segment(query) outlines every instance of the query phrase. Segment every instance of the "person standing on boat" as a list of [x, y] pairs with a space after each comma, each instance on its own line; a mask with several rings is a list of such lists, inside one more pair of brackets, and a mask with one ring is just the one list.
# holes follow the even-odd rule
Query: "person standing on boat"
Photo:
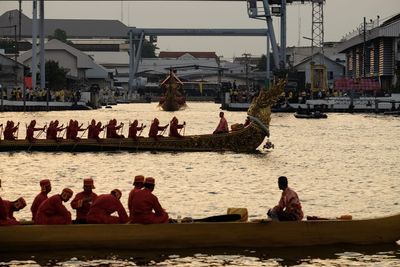
[[64, 188], [61, 194], [59, 194], [52, 196], [43, 202], [39, 207], [36, 217], [35, 224], [49, 225], [54, 224], [71, 224], [71, 214], [66, 208], [63, 204], [63, 202], [67, 202], [71, 198], [73, 194], [72, 190], [68, 188]]
[[185, 121], [183, 124], [178, 124], [178, 119], [175, 117], [172, 118], [170, 125], [170, 129], [169, 136], [172, 137], [176, 137], [180, 138], [183, 137], [178, 131], [178, 129], [181, 129], [185, 127], [186, 123]]
[[17, 137], [13, 134], [18, 130], [19, 126], [19, 121], [15, 127], [13, 121], [7, 121], [6, 128], [5, 126], [4, 133], [4, 140], [12, 140], [10, 141], [16, 140]]
[[139, 128], [138, 124], [138, 120], [134, 120], [132, 124], [130, 125], [129, 130], [128, 138], [131, 138], [135, 140], [137, 139], [137, 133], [138, 131], [142, 131], [146, 126], [142, 124], [141, 125]]
[[32, 221], [35, 221], [37, 212], [40, 205], [47, 199], [48, 199], [48, 193], [51, 192], [51, 184], [49, 179], [45, 179], [40, 181], [41, 192], [36, 196], [33, 202], [31, 207], [32, 217]]
[[132, 223], [149, 224], [155, 224], [168, 223], [169, 218], [167, 213], [162, 207], [159, 202], [157, 197], [152, 193], [154, 189], [155, 185], [155, 179], [152, 177], [147, 177], [144, 182], [144, 189], [136, 192], [133, 197], [132, 211], [133, 215]]
[[37, 131], [44, 131], [46, 127], [40, 128], [35, 128], [36, 124], [36, 120], [32, 120], [27, 128], [26, 133], [26, 140], [29, 140], [27, 141], [32, 142], [36, 140], [36, 138], [34, 136], [34, 132]]
[[128, 207], [130, 219], [132, 222], [133, 216], [133, 211], [132, 206], [133, 208], [133, 202], [134, 194], [142, 189], [144, 185], [144, 181], [145, 177], [142, 175], [137, 175], [136, 177], [135, 175], [134, 181], [133, 183], [134, 187], [130, 192], [128, 199]]
[[224, 133], [228, 133], [229, 131], [228, 125], [227, 121], [224, 116], [224, 112], [221, 112], [219, 113], [220, 121], [217, 127], [213, 133], [216, 134]]
[[152, 123], [149, 132], [149, 137], [154, 138], [156, 140], [159, 138], [157, 137], [162, 137], [162, 133], [161, 135], [158, 135], [159, 130], [160, 131], [165, 131], [168, 126], [168, 124], [164, 126], [159, 126], [159, 120], [156, 118], [155, 118]]
[[[93, 224], [111, 224], [126, 223], [130, 220], [120, 200], [122, 193], [119, 189], [113, 189], [110, 194], [105, 194], [98, 196], [91, 206], [87, 215], [87, 222]], [[118, 216], [111, 216], [114, 212], [118, 212]]]
[[81, 224], [86, 224], [87, 222], [87, 214], [89, 211], [90, 207], [94, 201], [97, 197], [97, 193], [96, 195], [91, 189], [95, 189], [93, 179], [89, 178], [88, 179], [84, 179], [83, 183], [83, 187], [84, 191], [77, 194], [71, 203], [71, 207], [76, 210], [76, 219], [74, 223]]
[[14, 201], [3, 200], [3, 203], [5, 207], [7, 214], [8, 219], [12, 220], [13, 221], [12, 224], [19, 224], [19, 223], [14, 216], [14, 212], [18, 211], [26, 207], [26, 203], [24, 199], [24, 198], [21, 197]]
[[303, 213], [300, 201], [296, 192], [288, 187], [288, 179], [284, 176], [280, 176], [278, 179], [278, 183], [279, 189], [283, 191], [281, 198], [277, 206], [269, 210], [267, 214], [270, 218], [279, 220], [280, 221], [301, 221], [303, 217]]

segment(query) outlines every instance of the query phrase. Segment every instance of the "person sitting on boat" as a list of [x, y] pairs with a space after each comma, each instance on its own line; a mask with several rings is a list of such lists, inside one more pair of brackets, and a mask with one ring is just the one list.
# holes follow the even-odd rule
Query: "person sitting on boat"
[[103, 127], [101, 122], [98, 122], [93, 131], [91, 135], [92, 136], [87, 138], [92, 139], [97, 139], [95, 140], [100, 141], [100, 137], [99, 136], [100, 132], [104, 130], [105, 126], [104, 125]]
[[4, 140], [12, 140], [10, 141], [16, 140], [16, 136], [13, 134], [18, 130], [19, 126], [19, 121], [15, 127], [13, 121], [7, 121], [6, 128], [5, 126], [4, 133]]
[[50, 225], [53, 224], [71, 224], [71, 214], [66, 208], [63, 204], [63, 202], [67, 202], [71, 198], [73, 194], [72, 190], [68, 188], [64, 188], [61, 194], [59, 194], [52, 196], [43, 202], [40, 206], [37, 212], [35, 223], [36, 224]]
[[69, 139], [75, 140], [79, 140], [78, 133], [80, 131], [85, 131], [86, 129], [87, 128], [82, 128], [83, 124], [79, 125], [78, 121], [76, 119], [75, 122], [74, 120], [70, 129], [70, 134]]
[[132, 138], [132, 139], [136, 140], [138, 136], [137, 137], [137, 132], [140, 131], [139, 134], [139, 135], [146, 126], [146, 125], [141, 124], [140, 128], [138, 125], [138, 120], [134, 120], [132, 124], [130, 124], [128, 138]]
[[[126, 223], [130, 220], [120, 200], [122, 193], [119, 189], [113, 189], [110, 194], [105, 194], [98, 196], [91, 206], [87, 215], [87, 222], [93, 224], [111, 224]], [[118, 212], [118, 216], [112, 216], [113, 212]]]
[[83, 191], [77, 194], [71, 203], [71, 207], [76, 210], [76, 219], [73, 223], [82, 224], [86, 224], [87, 222], [87, 214], [92, 204], [97, 197], [97, 196], [98, 195], [91, 190], [95, 189], [93, 179], [89, 178], [83, 180]]
[[53, 140], [58, 140], [62, 139], [62, 137], [58, 137], [58, 132], [60, 132], [64, 130], [65, 128], [62, 126], [64, 125], [58, 126], [60, 121], [56, 120], [54, 122], [49, 124], [49, 126], [47, 130], [47, 134], [46, 139]]
[[130, 192], [128, 199], [128, 207], [130, 219], [132, 222], [133, 216], [133, 211], [132, 207], [134, 194], [138, 191], [142, 190], [142, 189], [144, 185], [144, 181], [145, 177], [142, 175], [137, 175], [136, 177], [135, 175], [134, 181], [133, 183], [134, 187]]
[[36, 120], [32, 120], [27, 128], [26, 133], [26, 140], [29, 140], [27, 141], [32, 142], [36, 140], [36, 138], [34, 136], [34, 132], [37, 131], [44, 131], [46, 127], [47, 126], [45, 126], [41, 128], [35, 128], [36, 124]]
[[95, 119], [92, 119], [91, 123], [88, 127], [88, 139], [93, 139], [93, 132], [95, 131], [96, 127], [96, 123]]
[[37, 213], [38, 210], [40, 205], [46, 200], [48, 199], [48, 193], [51, 192], [51, 183], [49, 179], [44, 179], [40, 181], [41, 192], [36, 196], [33, 202], [31, 207], [32, 217], [32, 221], [35, 221]]
[[228, 133], [229, 131], [229, 129], [227, 121], [224, 116], [224, 112], [221, 112], [219, 113], [220, 121], [217, 127], [213, 133], [216, 134], [224, 133]]
[[168, 223], [169, 218], [167, 213], [162, 207], [159, 202], [157, 197], [152, 193], [154, 189], [155, 185], [155, 179], [152, 177], [147, 177], [144, 182], [144, 189], [138, 191], [134, 193], [132, 207], [133, 218], [132, 223], [149, 224], [155, 224]]
[[162, 137], [162, 133], [161, 135], [158, 135], [159, 130], [160, 131], [165, 131], [168, 126], [168, 124], [164, 126], [159, 126], [159, 120], [156, 118], [155, 118], [152, 123], [149, 132], [149, 137], [154, 138], [156, 140], [159, 138], [157, 137]]
[[22, 197], [21, 197], [14, 201], [3, 200], [4, 205], [6, 210], [8, 219], [12, 220], [13, 221], [12, 224], [19, 224], [19, 223], [14, 216], [14, 212], [16, 212], [26, 207], [26, 202], [24, 198]]
[[301, 221], [303, 217], [303, 213], [300, 201], [296, 192], [288, 187], [288, 182], [287, 177], [281, 175], [278, 179], [278, 183], [279, 189], [283, 191], [281, 198], [277, 206], [271, 209], [269, 209], [267, 215], [274, 220], [285, 221]]
[[122, 123], [120, 123], [117, 127], [117, 121], [118, 120], [114, 119], [109, 122], [110, 123], [106, 126], [107, 130], [107, 134], [106, 137], [109, 138], [124, 138], [124, 135], [121, 134], [121, 135], [117, 133], [118, 130], [122, 128], [124, 124]]
[[71, 139], [71, 134], [73, 130], [74, 126], [74, 120], [70, 119], [70, 120], [67, 126], [66, 127], [66, 139]]
[[170, 125], [170, 129], [169, 136], [172, 137], [177, 137], [179, 138], [184, 137], [179, 133], [178, 129], [181, 129], [185, 127], [186, 123], [185, 121], [183, 124], [178, 124], [178, 119], [175, 117], [172, 118]]

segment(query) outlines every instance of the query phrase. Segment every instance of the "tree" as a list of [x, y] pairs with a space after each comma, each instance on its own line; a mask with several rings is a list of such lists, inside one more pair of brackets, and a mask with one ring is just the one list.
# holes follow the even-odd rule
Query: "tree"
[[66, 31], [65, 31], [61, 29], [57, 28], [54, 32], [54, 34], [49, 36], [48, 38], [49, 40], [56, 39], [60, 41], [70, 45], [73, 44], [72, 42], [68, 40]]
[[6, 54], [7, 53], [10, 54], [15, 53], [16, 49], [15, 41], [11, 39], [5, 38], [1, 38], [0, 41], [0, 49], [4, 49]]
[[[262, 55], [259, 61], [258, 60], [257, 69], [261, 71], [266, 71], [266, 55]], [[275, 68], [274, 64], [274, 60], [272, 52], [270, 55], [270, 70], [273, 70]]]
[[60, 89], [64, 89], [66, 86], [67, 80], [66, 75], [68, 72], [68, 70], [63, 68], [59, 66], [59, 63], [55, 61], [49, 60], [50, 61], [46, 61], [45, 67], [46, 81], [47, 79], [49, 89], [56, 90]]

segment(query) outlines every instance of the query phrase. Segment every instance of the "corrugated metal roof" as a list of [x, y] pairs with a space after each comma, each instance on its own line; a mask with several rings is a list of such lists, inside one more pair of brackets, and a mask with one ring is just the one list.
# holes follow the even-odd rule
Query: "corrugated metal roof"
[[[121, 22], [117, 20], [105, 20], [59, 19], [45, 19], [45, 36], [53, 35], [53, 34], [56, 29], [60, 29], [64, 30], [69, 38], [127, 38], [129, 28]], [[0, 16], [0, 25], [4, 26], [13, 25], [19, 25], [18, 20], [19, 14], [19, 10], [12, 10], [6, 12]], [[31, 38], [32, 34], [32, 19], [23, 14], [21, 15], [21, 34], [23, 38]], [[0, 36], [13, 37], [14, 35], [14, 29], [0, 29]], [[17, 31], [18, 33], [18, 26]]]

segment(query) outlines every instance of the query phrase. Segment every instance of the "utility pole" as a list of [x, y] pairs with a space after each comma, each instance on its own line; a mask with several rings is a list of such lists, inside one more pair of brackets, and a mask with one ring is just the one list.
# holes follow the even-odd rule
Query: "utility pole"
[[21, 16], [22, 12], [22, 0], [19, 0], [19, 42], [21, 39], [21, 18], [22, 14]]
[[366, 78], [366, 57], [367, 53], [366, 45], [366, 17], [364, 17], [363, 20], [363, 59], [362, 63], [363, 69], [363, 78]]
[[248, 58], [252, 55], [249, 53], [243, 53], [245, 54], [241, 54], [245, 57], [245, 67], [246, 83], [246, 90], [249, 91], [249, 81], [248, 77], [249, 71], [249, 65]]

